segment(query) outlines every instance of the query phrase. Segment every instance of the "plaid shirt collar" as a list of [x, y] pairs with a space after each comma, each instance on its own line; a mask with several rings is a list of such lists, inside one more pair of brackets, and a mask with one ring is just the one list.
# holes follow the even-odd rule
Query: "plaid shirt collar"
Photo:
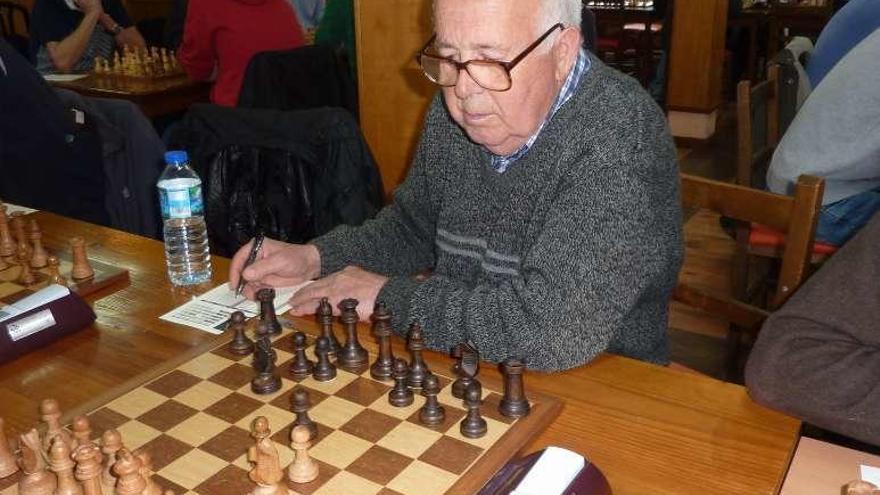
[[553, 117], [557, 112], [574, 94], [582, 77], [588, 72], [591, 66], [591, 61], [584, 48], [581, 48], [575, 63], [555, 100], [550, 112], [534, 134], [514, 153], [506, 156], [492, 155], [492, 166], [495, 171], [499, 173], [505, 172], [509, 166], [526, 154], [530, 149], [545, 126]]

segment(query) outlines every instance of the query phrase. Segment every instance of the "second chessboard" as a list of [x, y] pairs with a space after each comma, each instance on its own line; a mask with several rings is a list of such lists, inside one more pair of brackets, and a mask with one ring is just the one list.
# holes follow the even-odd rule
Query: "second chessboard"
[[111, 58], [95, 57], [92, 74], [99, 76], [119, 76], [143, 79], [179, 76], [185, 74], [173, 50], [155, 47], [143, 48], [131, 48], [127, 46], [122, 50], [116, 50]]

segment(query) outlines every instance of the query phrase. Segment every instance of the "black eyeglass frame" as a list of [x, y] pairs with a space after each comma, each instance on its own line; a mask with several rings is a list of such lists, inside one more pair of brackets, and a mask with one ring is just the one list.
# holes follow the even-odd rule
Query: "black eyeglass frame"
[[[451, 58], [434, 55], [425, 52], [434, 42], [437, 36], [436, 32], [419, 51], [415, 57], [417, 62], [422, 69], [423, 74], [432, 82], [442, 87], [451, 87], [456, 85], [460, 76], [460, 72], [464, 70], [471, 74], [468, 70], [468, 65], [473, 62], [477, 62], [487, 64], [496, 64], [505, 70], [508, 83], [507, 87], [503, 89], [486, 88], [481, 84], [471, 75], [471, 78], [479, 85], [485, 89], [492, 91], [504, 92], [509, 90], [512, 86], [512, 77], [511, 70], [517, 65], [557, 29], [564, 30], [565, 26], [561, 23], [557, 23], [552, 26], [542, 35], [510, 61], [502, 61], [478, 59], [473, 59], [463, 62], [459, 62]], [[441, 84], [432, 78], [425, 72], [422, 57], [429, 57], [441, 61], [453, 64], [457, 70], [456, 82], [452, 84]]]

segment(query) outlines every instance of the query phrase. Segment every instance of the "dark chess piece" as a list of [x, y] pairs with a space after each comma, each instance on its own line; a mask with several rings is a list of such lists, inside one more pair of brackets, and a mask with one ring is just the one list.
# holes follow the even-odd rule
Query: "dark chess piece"
[[392, 316], [385, 304], [380, 302], [376, 306], [373, 316], [374, 318], [373, 331], [378, 343], [379, 352], [376, 360], [372, 365], [370, 371], [371, 377], [377, 380], [384, 381], [388, 381], [392, 379], [394, 364], [394, 356], [391, 347], [391, 337], [392, 333], [391, 320]]
[[228, 347], [229, 352], [235, 355], [247, 355], [254, 351], [254, 342], [245, 335], [245, 316], [241, 311], [237, 311], [231, 314], [229, 328], [234, 332], [234, 336]]
[[310, 397], [306, 389], [298, 387], [293, 390], [291, 397], [292, 412], [296, 413], [296, 418], [293, 424], [307, 427], [310, 434], [309, 441], [315, 440], [318, 433], [317, 424], [309, 417], [308, 412], [311, 407]]
[[317, 319], [321, 329], [321, 336], [329, 337], [330, 345], [330, 349], [329, 354], [336, 357], [341, 346], [333, 330], [333, 321], [334, 323], [332, 307], [327, 298], [322, 298], [317, 311]]
[[428, 374], [423, 381], [422, 394], [426, 399], [424, 404], [419, 413], [419, 419], [421, 423], [430, 426], [435, 426], [443, 423], [445, 416], [445, 409], [439, 402], [437, 397], [440, 390], [439, 380], [434, 374]]
[[503, 416], [511, 418], [519, 418], [528, 415], [530, 411], [530, 405], [524, 393], [524, 389], [523, 374], [525, 366], [522, 360], [514, 358], [508, 358], [500, 364], [500, 369], [504, 379], [504, 393], [499, 405], [498, 410]]
[[307, 340], [305, 334], [299, 331], [295, 331], [292, 337], [293, 343], [294, 357], [290, 366], [290, 372], [293, 376], [298, 378], [305, 377], [313, 373], [314, 363], [308, 359], [305, 352], [307, 345]]
[[465, 392], [464, 405], [468, 410], [467, 414], [460, 424], [460, 431], [463, 436], [474, 439], [480, 438], [486, 434], [488, 428], [487, 423], [482, 417], [480, 413], [480, 409], [482, 402], [482, 392], [481, 387], [477, 381], [469, 385]]
[[407, 379], [407, 385], [412, 388], [421, 388], [424, 379], [430, 372], [423, 358], [422, 353], [426, 347], [424, 341], [421, 327], [417, 322], [410, 325], [407, 337], [407, 347], [410, 352], [411, 358], [409, 368], [409, 373]]
[[359, 320], [357, 309], [358, 301], [354, 299], [349, 298], [341, 301], [340, 305], [341, 315], [341, 319], [345, 332], [345, 342], [342, 347], [337, 353], [337, 364], [344, 369], [353, 373], [358, 374], [365, 370], [368, 364], [368, 353], [359, 342], [357, 332], [357, 324]]
[[331, 362], [329, 357], [331, 346], [330, 339], [324, 335], [318, 338], [315, 349], [315, 353], [317, 357], [317, 362], [314, 367], [313, 376], [316, 381], [322, 382], [331, 381], [336, 377], [337, 373], [336, 367]]
[[261, 321], [266, 321], [270, 326], [272, 335], [276, 335], [282, 333], [282, 328], [277, 318], [274, 305], [274, 301], [276, 294], [274, 289], [270, 288], [262, 288], [257, 293], [257, 298], [260, 303], [260, 315]]
[[414, 400], [414, 393], [407, 385], [407, 379], [409, 372], [406, 362], [401, 358], [396, 358], [395, 361], [393, 373], [395, 384], [393, 388], [389, 393], [388, 399], [390, 404], [396, 407], [405, 407], [411, 405]]
[[458, 377], [452, 384], [451, 392], [452, 396], [459, 399], [463, 399], [465, 391], [469, 385], [473, 382], [479, 371], [480, 356], [475, 347], [469, 343], [461, 343], [452, 349], [452, 356], [457, 359], [457, 363], [454, 365], [453, 370]]
[[256, 376], [251, 380], [251, 390], [257, 394], [270, 394], [279, 390], [282, 384], [280, 376], [276, 368], [277, 354], [272, 346], [269, 335], [271, 331], [271, 326], [270, 322], [264, 321], [260, 321], [258, 325], [256, 335], [257, 339], [254, 351], [253, 366], [256, 372]]

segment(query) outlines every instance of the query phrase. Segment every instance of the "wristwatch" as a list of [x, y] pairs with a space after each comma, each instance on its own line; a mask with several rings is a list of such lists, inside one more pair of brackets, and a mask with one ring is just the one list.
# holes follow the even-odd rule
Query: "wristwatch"
[[118, 35], [123, 31], [123, 27], [117, 23], [115, 23], [108, 31], [114, 35]]

